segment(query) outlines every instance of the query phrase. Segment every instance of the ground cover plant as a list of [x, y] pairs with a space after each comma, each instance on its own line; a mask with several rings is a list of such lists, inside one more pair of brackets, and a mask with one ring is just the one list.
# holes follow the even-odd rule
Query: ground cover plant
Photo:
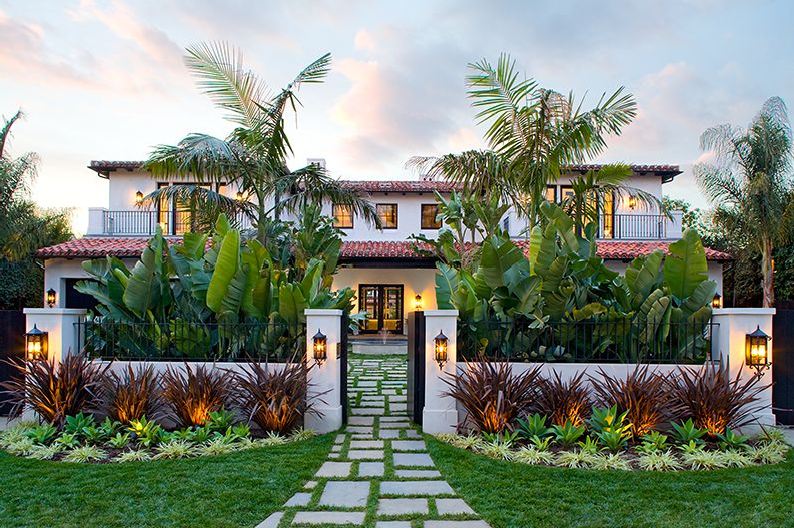
[[141, 455], [129, 456], [128, 462], [116, 464], [69, 464], [19, 458], [0, 452], [0, 487], [4, 490], [0, 500], [0, 524], [20, 528], [51, 526], [70, 528], [170, 527], [201, 526], [235, 528], [255, 526], [278, 508], [312, 477], [329, 451], [332, 437], [326, 435], [287, 445], [273, 445], [209, 457], [149, 460]]
[[[676, 372], [662, 374], [646, 366], [637, 366], [622, 376], [613, 376], [602, 370], [585, 382], [582, 372], [566, 381], [556, 370], [542, 376], [539, 365], [516, 376], [510, 363], [481, 360], [468, 364], [461, 372], [449, 374], [444, 380], [451, 388], [446, 394], [456, 400], [467, 412], [458, 428], [461, 435], [440, 435], [440, 439], [458, 447], [478, 452], [488, 457], [522, 463], [598, 469], [671, 471], [683, 469], [702, 470], [778, 463], [785, 460], [789, 447], [774, 430], [751, 438], [738, 433], [739, 428], [747, 425], [760, 392], [766, 388], [756, 376], [744, 381], [729, 378], [724, 368], [709, 363], [699, 368], [679, 367]], [[595, 402], [591, 408], [583, 409], [590, 402]]]

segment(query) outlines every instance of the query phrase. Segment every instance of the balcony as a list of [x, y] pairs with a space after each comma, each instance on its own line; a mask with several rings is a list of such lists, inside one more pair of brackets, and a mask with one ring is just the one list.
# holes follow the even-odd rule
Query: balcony
[[679, 239], [682, 235], [682, 213], [674, 210], [669, 217], [661, 214], [624, 214], [600, 215], [599, 220], [599, 233], [598, 238], [608, 240], [664, 240]]
[[[179, 236], [194, 229], [191, 212], [187, 211], [141, 210], [108, 210], [101, 208], [90, 208], [87, 235], [118, 236], [153, 236], [159, 224], [165, 236]], [[240, 228], [247, 229], [253, 227], [249, 218], [240, 214], [236, 221]]]

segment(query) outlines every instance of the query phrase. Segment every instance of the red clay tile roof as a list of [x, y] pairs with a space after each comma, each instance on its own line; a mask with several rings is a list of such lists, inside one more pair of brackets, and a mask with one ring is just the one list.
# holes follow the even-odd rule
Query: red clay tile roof
[[[444, 192], [448, 192], [455, 187], [448, 182], [432, 181], [375, 180], [358, 181], [354, 180], [342, 180], [345, 184], [364, 192], [430, 192], [437, 190]], [[107, 177], [109, 173], [120, 169], [135, 170], [141, 167], [144, 161], [126, 161], [92, 160], [88, 166], [90, 170], [97, 172], [100, 176]], [[678, 165], [662, 164], [635, 164], [630, 167], [636, 173], [650, 173], [663, 176], [664, 181], [670, 181], [675, 176], [682, 173]], [[572, 172], [585, 172], [591, 170], [598, 170], [604, 165], [600, 164], [580, 164], [565, 166], [565, 170]]]
[[[36, 255], [40, 258], [95, 258], [110, 255], [121, 257], [139, 257], [145, 246], [148, 239], [140, 237], [85, 237], [38, 250]], [[404, 259], [422, 257], [413, 250], [413, 242], [403, 241], [344, 241], [340, 255], [345, 259], [367, 258], [391, 258]], [[648, 254], [657, 249], [667, 250], [670, 242], [660, 241], [606, 241], [598, 241], [598, 255], [605, 259], [631, 259], [639, 255]], [[706, 247], [706, 254], [709, 261], [725, 261], [733, 259], [729, 254]], [[525, 246], [525, 241], [516, 241], [521, 246]]]

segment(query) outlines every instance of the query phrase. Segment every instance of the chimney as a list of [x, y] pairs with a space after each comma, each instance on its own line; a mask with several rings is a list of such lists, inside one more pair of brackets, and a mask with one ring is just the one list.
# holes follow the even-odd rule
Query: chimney
[[313, 165], [319, 168], [324, 169], [326, 168], [326, 162], [325, 158], [307, 158], [307, 165]]

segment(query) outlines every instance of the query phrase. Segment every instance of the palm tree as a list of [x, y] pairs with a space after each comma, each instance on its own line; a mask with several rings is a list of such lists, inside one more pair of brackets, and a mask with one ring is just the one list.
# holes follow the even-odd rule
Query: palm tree
[[791, 231], [794, 206], [788, 198], [792, 193], [791, 166], [792, 134], [785, 103], [779, 97], [772, 97], [765, 102], [760, 111], [746, 129], [725, 124], [712, 127], [703, 132], [700, 139], [701, 150], [714, 152], [713, 162], [695, 164], [694, 173], [699, 186], [716, 207], [713, 214], [714, 222], [722, 226], [744, 242], [742, 249], [748, 249], [760, 256], [764, 307], [775, 306], [774, 286], [773, 251], [775, 247], [787, 243]]
[[[325, 54], [305, 67], [286, 87], [272, 94], [253, 72], [244, 68], [241, 52], [225, 43], [205, 43], [186, 48], [187, 68], [196, 76], [199, 88], [227, 113], [227, 118], [237, 125], [227, 138], [221, 139], [198, 133], [189, 134], [175, 146], [159, 145], [144, 165], [155, 177], [174, 177], [189, 178], [198, 184], [163, 187], [147, 196], [143, 204], [150, 206], [162, 200], [175, 200], [203, 210], [206, 217], [217, 217], [218, 212], [225, 212], [229, 218], [248, 217], [257, 228], [257, 237], [262, 243], [266, 243], [270, 214], [278, 221], [282, 211], [295, 211], [309, 203], [320, 203], [324, 200], [347, 206], [368, 221], [380, 225], [373, 205], [329, 176], [323, 168], [313, 165], [290, 171], [286, 160], [293, 151], [284, 126], [285, 112], [290, 109], [294, 112], [301, 103], [296, 95], [302, 85], [322, 82], [330, 68], [331, 54]], [[241, 200], [230, 198], [203, 184], [235, 184], [247, 199]]]
[[478, 112], [476, 116], [478, 123], [489, 125], [485, 135], [489, 149], [435, 157], [413, 157], [408, 164], [435, 176], [441, 176], [463, 185], [469, 192], [487, 195], [497, 193], [514, 204], [529, 220], [530, 226], [537, 224], [540, 217], [540, 205], [544, 200], [546, 185], [558, 179], [565, 165], [582, 163], [603, 152], [608, 134], [618, 134], [636, 115], [635, 99], [621, 87], [607, 97], [605, 93], [591, 110], [582, 111], [582, 103], [571, 94], [566, 97], [555, 91], [543, 88], [533, 79], [521, 78], [514, 61], [508, 54], [502, 54], [494, 68], [486, 59], [468, 65], [473, 73], [467, 77], [468, 95]]

